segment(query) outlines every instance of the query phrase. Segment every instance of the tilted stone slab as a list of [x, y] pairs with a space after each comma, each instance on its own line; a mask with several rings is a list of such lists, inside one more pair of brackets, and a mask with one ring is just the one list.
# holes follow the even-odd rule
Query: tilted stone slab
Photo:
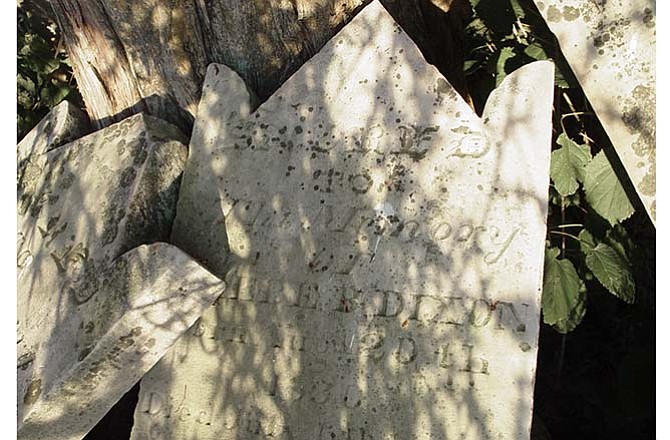
[[656, 9], [655, 0], [612, 0], [608, 1], [554, 0], [534, 0], [553, 33], [557, 36], [561, 49], [575, 74], [616, 150], [651, 219], [655, 224], [656, 113], [655, 69], [656, 33], [655, 27]]
[[17, 162], [20, 176], [21, 170], [25, 165], [25, 163], [32, 155], [44, 153], [62, 145], [78, 139], [91, 131], [89, 118], [78, 108], [67, 101], [63, 101], [52, 109], [19, 143], [17, 147]]
[[[175, 213], [178, 185], [187, 155], [184, 136], [172, 126], [152, 117], [137, 115], [71, 143], [44, 153], [31, 155], [18, 188], [18, 270], [17, 352], [19, 438], [81, 438], [159, 357], [175, 338], [197, 318], [205, 303], [212, 303], [214, 291], [222, 287], [195, 289], [200, 280], [205, 287], [214, 282], [214, 278], [175, 250], [155, 248], [156, 260], [148, 263], [147, 279], [128, 279], [128, 285], [121, 285], [125, 273], [111, 270], [119, 256], [141, 244], [168, 240]], [[146, 264], [147, 250], [139, 250], [127, 257], [132, 277]], [[179, 287], [187, 288], [193, 298], [186, 302], [194, 310], [175, 308], [170, 316], [166, 307], [182, 296]], [[134, 333], [115, 346], [111, 341], [125, 330], [142, 327], [142, 335]], [[142, 345], [129, 344], [133, 337], [138, 341], [156, 339], [155, 346], [136, 354]], [[185, 264], [189, 269], [176, 268], [168, 270], [173, 262]], [[163, 304], [152, 304], [151, 299], [162, 299]]]
[[251, 115], [244, 115], [244, 83], [224, 66], [210, 67], [193, 134], [215, 127], [217, 135], [193, 136], [172, 239], [201, 252], [194, 256], [227, 281], [227, 290], [193, 327], [142, 380], [132, 438], [327, 439], [529, 438], [538, 334], [549, 173], [553, 64], [538, 62], [513, 72], [491, 96], [480, 119], [437, 71], [424, 60], [416, 47], [378, 3], [374, 1]]
[[[79, 316], [81, 327], [65, 335], [51, 335], [45, 331], [44, 348], [34, 355], [58, 356], [60, 350], [68, 350], [67, 341], [62, 340], [63, 336], [72, 337], [69, 345], [78, 344], [81, 348], [77, 360], [56, 373], [58, 378], [49, 381], [49, 388], [31, 364], [25, 364], [25, 371], [31, 371], [33, 377], [22, 397], [22, 418], [18, 433], [18, 439], [81, 439], [132, 386], [158, 361], [180, 335], [190, 327], [223, 290], [225, 284], [176, 247], [164, 242], [136, 248], [126, 253], [112, 263], [109, 269], [100, 273], [101, 286], [95, 294], [100, 300], [95, 306]], [[53, 368], [48, 359], [43, 369]], [[60, 339], [51, 346], [51, 338]]]

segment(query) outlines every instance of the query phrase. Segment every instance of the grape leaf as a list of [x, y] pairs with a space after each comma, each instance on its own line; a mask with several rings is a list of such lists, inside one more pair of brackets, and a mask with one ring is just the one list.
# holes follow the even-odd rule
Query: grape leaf
[[578, 298], [574, 308], [573, 309], [566, 318], [560, 320], [551, 326], [560, 333], [565, 334], [574, 330], [581, 322], [586, 313], [586, 291], [581, 289], [578, 293]]
[[506, 72], [505, 66], [508, 60], [514, 57], [516, 54], [512, 47], [506, 46], [501, 49], [499, 56], [496, 63], [496, 87], [498, 87], [502, 82], [507, 75], [507, 70]]
[[592, 249], [596, 247], [598, 243], [593, 236], [587, 229], [583, 229], [579, 234], [578, 238], [579, 238], [582, 251], [584, 254], [588, 254]]
[[580, 280], [572, 262], [566, 259], [557, 259], [559, 252], [558, 248], [547, 248], [545, 254], [545, 261], [542, 302], [544, 322], [555, 327], [564, 333], [572, 330], [577, 326], [585, 314], [585, 297], [584, 292], [580, 292]]
[[592, 248], [586, 246], [586, 257], [585, 261], [587, 266], [593, 273], [600, 283], [609, 291], [616, 296], [625, 301], [632, 304], [635, 298], [635, 285], [629, 263], [613, 248], [603, 242]]
[[542, 46], [537, 43], [532, 43], [524, 49], [524, 54], [536, 60], [545, 60], [548, 58], [546, 53]]
[[577, 190], [579, 186], [579, 182], [583, 182], [585, 177], [585, 168], [591, 159], [591, 155], [588, 147], [579, 145], [567, 137], [566, 133], [561, 133], [558, 138], [557, 143], [562, 146], [551, 154], [551, 163], [550, 174], [557, 191], [563, 196], [573, 195]]
[[633, 259], [637, 249], [634, 242], [630, 238], [625, 229], [619, 223], [607, 231], [605, 239], [603, 241], [617, 252], [627, 264], [630, 264]]
[[587, 201], [596, 212], [612, 224], [614, 224], [627, 218], [635, 211], [627, 196], [625, 191], [603, 151], [601, 151], [590, 161], [585, 170], [584, 187]]

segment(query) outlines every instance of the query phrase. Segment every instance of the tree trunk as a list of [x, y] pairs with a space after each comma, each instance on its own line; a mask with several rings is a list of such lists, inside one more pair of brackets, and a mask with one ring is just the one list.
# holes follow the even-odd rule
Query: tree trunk
[[[190, 134], [207, 65], [212, 62], [223, 63], [236, 70], [261, 100], [266, 99], [294, 72], [313, 55], [343, 26], [350, 20], [367, 1], [356, 0], [51, 0], [60, 27], [73, 65], [74, 72], [91, 120], [100, 128], [138, 112], [144, 111], [171, 122]], [[468, 98], [462, 67], [463, 61], [462, 45], [464, 24], [470, 9], [468, 0], [384, 0], [383, 4], [417, 44], [429, 62], [436, 65], [462, 95]]]

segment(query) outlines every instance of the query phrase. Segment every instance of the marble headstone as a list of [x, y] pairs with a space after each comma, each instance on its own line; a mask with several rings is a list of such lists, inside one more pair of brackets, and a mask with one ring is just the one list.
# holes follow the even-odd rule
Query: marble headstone
[[476, 439], [529, 439], [538, 337], [549, 175], [553, 65], [549, 62], [532, 63], [511, 74], [491, 96], [480, 119], [377, 2], [372, 2], [258, 109], [249, 115], [249, 96], [240, 77], [222, 65], [210, 66], [197, 117], [172, 237], [227, 283], [227, 290], [142, 380], [132, 437], [136, 440], [183, 438], [251, 439], [406, 439], [453, 438]]
[[80, 138], [91, 131], [90, 122], [87, 116], [75, 106], [67, 101], [63, 101], [52, 109], [17, 145], [17, 167], [20, 179], [29, 159]]
[[651, 219], [655, 224], [656, 114], [656, 64], [655, 60], [656, 44], [656, 8], [654, 0], [612, 0], [608, 1], [556, 0], [535, 0], [539, 10], [558, 39], [562, 50], [616, 150]]
[[179, 181], [187, 156], [183, 135], [163, 121], [145, 115], [138, 115], [48, 152], [33, 152], [18, 186], [18, 291], [17, 332], [18, 438], [23, 439], [81, 439], [193, 323], [223, 290], [223, 282], [175, 247], [164, 243], [136, 248], [141, 244], [168, 240], [175, 211]]
[[80, 110], [67, 101], [63, 101], [48, 112], [49, 113], [19, 142], [17, 147], [18, 155], [18, 162], [22, 161], [33, 154], [37, 154], [44, 153], [62, 145], [75, 140], [91, 131], [89, 118]]

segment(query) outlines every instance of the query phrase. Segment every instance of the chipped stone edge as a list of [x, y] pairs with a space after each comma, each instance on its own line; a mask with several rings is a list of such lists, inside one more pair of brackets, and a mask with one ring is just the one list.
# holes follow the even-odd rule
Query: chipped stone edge
[[[53, 438], [68, 440], [81, 439], [134, 384], [161, 359], [164, 354], [221, 294], [225, 288], [225, 283], [207, 271], [189, 256], [179, 249], [166, 243], [156, 243], [135, 248], [122, 256], [128, 259], [154, 254], [149, 260], [156, 277], [147, 285], [139, 286], [140, 294], [154, 289], [153, 285], [162, 283], [167, 270], [175, 270], [174, 279], [185, 278], [190, 275], [205, 278], [206, 287], [187, 296], [178, 289], [171, 292], [160, 291], [154, 294], [155, 301], [147, 305], [138, 304], [135, 308], [129, 308], [123, 318], [113, 325], [84, 360], [74, 366], [28, 411], [18, 429], [18, 440]], [[168, 316], [180, 320], [182, 325], [178, 332], [162, 329], [161, 324], [152, 322], [151, 315]], [[170, 310], [170, 298], [185, 296], [181, 305], [182, 310]], [[91, 389], [87, 390], [84, 380], [92, 380], [96, 378], [100, 381]], [[117, 374], [99, 376], [98, 372], [116, 369]], [[95, 398], [94, 389], [104, 389], [103, 398]], [[118, 365], [141, 366], [138, 370], [123, 369]], [[128, 298], [131, 302], [135, 292], [129, 291]], [[52, 414], [63, 408], [67, 409], [59, 414]], [[145, 351], [139, 351], [137, 347], [144, 347]]]
[[[20, 161], [28, 159], [32, 155], [45, 153], [85, 136], [91, 132], [92, 128], [88, 116], [78, 108], [68, 101], [63, 101], [52, 109], [42, 118], [38, 124], [25, 135], [17, 145], [17, 159]], [[65, 132], [63, 138], [58, 137], [46, 142], [43, 151], [35, 151], [35, 144], [38, 139], [40, 132], [44, 131], [46, 126], [50, 121], [54, 125], [48, 128], [50, 132], [47, 137], [64, 129], [68, 123], [72, 122], [74, 130], [71, 132]]]
[[[544, 94], [554, 97], [554, 74], [555, 66], [552, 61], [535, 61], [519, 68], [507, 76], [500, 85], [493, 90], [486, 102], [482, 116], [485, 134], [493, 146], [493, 140], [500, 132], [502, 126], [515, 118], [514, 114], [505, 113], [505, 117], [492, 121], [486, 120], [499, 105], [506, 95], [514, 92], [514, 83], [530, 85], [529, 98]], [[545, 121], [541, 124], [535, 124], [530, 128], [537, 132], [532, 138], [543, 138], [547, 141], [530, 151], [537, 154], [531, 158], [523, 158], [523, 162], [530, 162], [539, 163], [543, 161], [541, 179], [537, 178], [535, 191], [541, 188], [547, 189], [540, 194], [545, 202], [537, 214], [542, 222], [542, 237], [535, 241], [537, 248], [531, 252], [538, 255], [537, 268], [538, 268], [537, 293], [535, 300], [536, 309], [540, 312], [544, 271], [545, 237], [547, 228], [548, 206], [548, 199], [550, 180], [550, 158], [551, 148], [553, 100], [543, 100], [537, 106], [538, 100], [534, 99], [528, 99], [528, 108], [532, 110], [534, 115], [540, 115]], [[526, 438], [531, 438], [532, 418], [535, 403], [534, 396], [530, 396], [528, 419], [524, 421]], [[517, 137], [510, 142], [504, 142], [501, 146], [508, 154], [517, 156], [525, 153], [511, 149], [523, 140], [518, 137], [524, 133], [516, 133]], [[537, 367], [536, 359], [532, 367], [530, 388], [535, 389]], [[540, 333], [539, 327], [532, 345], [536, 357], [539, 350], [539, 339]], [[520, 169], [519, 173], [527, 173], [527, 169]], [[538, 314], [538, 325], [542, 315]]]

